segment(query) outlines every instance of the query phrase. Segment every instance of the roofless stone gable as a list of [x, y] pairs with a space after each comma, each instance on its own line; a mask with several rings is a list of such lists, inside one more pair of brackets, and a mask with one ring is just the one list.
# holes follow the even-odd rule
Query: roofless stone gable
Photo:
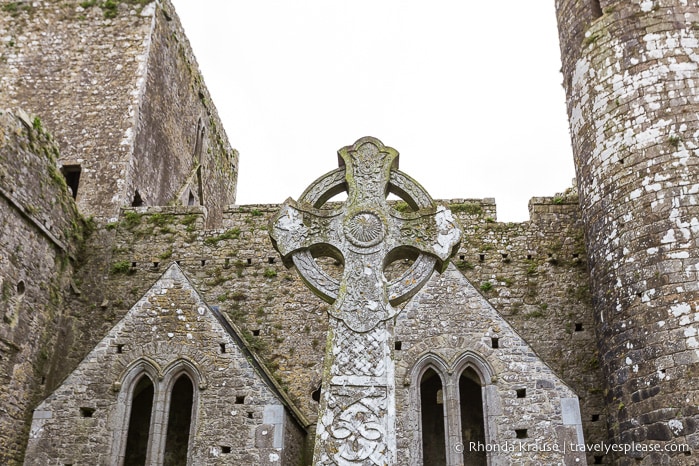
[[27, 464], [46, 464], [57, 460], [62, 464], [118, 464], [128, 451], [139, 448], [137, 443], [130, 443], [129, 431], [135, 429], [133, 415], [148, 415], [136, 411], [136, 383], [145, 376], [155, 387], [152, 416], [163, 416], [145, 436], [150, 436], [144, 455], [153, 461], [173, 453], [168, 444], [170, 433], [165, 428], [175, 417], [177, 407], [167, 394], [179, 377], [187, 377], [193, 385], [193, 401], [190, 406], [191, 418], [188, 457], [198, 464], [297, 464], [303, 443], [305, 419], [298, 414], [228, 321], [214, 310], [210, 309], [174, 263], [151, 288], [94, 348], [63, 383], [35, 410], [26, 459]]
[[[450, 265], [444, 273], [433, 276], [397, 318], [395, 325], [395, 339], [401, 343], [395, 348], [397, 429], [400, 433], [398, 464], [414, 464], [432, 457], [436, 452], [423, 450], [422, 438], [431, 434], [420, 421], [429, 415], [421, 409], [420, 396], [423, 376], [428, 369], [435, 371], [443, 381], [442, 393], [447, 421], [447, 432], [443, 433], [448, 445], [446, 454], [455, 465], [463, 455], [465, 462], [476, 456], [470, 443], [480, 443], [525, 445], [521, 450], [491, 455], [491, 464], [524, 464], [530, 461], [545, 464], [584, 464], [585, 452], [570, 452], [570, 444], [583, 441], [582, 423], [576, 395], [535, 352], [531, 347], [454, 266]], [[469, 410], [475, 410], [474, 401], [466, 398], [464, 389], [459, 396], [459, 376], [470, 368], [477, 377], [482, 388], [482, 413], [485, 430], [479, 438], [475, 432], [462, 437], [461, 432], [471, 432], [474, 428], [459, 411], [461, 406]], [[533, 445], [537, 442], [559, 446], [560, 452], [527, 451], [526, 445]]]

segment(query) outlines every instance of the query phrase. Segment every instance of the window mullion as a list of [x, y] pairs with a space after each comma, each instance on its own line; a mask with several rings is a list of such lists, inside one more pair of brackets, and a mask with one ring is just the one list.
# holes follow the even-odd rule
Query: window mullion
[[152, 418], [151, 433], [151, 440], [149, 448], [149, 459], [148, 464], [152, 466], [159, 466], [163, 464], [164, 458], [165, 437], [167, 422], [167, 417], [169, 398], [169, 390], [163, 389], [162, 382], [156, 386], [156, 393], [154, 401]]

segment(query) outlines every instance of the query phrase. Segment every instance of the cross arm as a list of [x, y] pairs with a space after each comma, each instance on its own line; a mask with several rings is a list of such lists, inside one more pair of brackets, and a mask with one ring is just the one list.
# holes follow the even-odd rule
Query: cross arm
[[402, 214], [397, 212], [391, 214], [391, 227], [393, 234], [389, 236], [389, 249], [408, 246], [437, 259], [436, 268], [441, 271], [446, 267], [446, 262], [458, 249], [462, 234], [461, 230], [451, 213], [446, 207], [438, 205], [436, 208], [422, 209], [416, 212]]
[[336, 232], [341, 224], [342, 211], [338, 210], [317, 209], [305, 203], [299, 203], [290, 198], [285, 201], [277, 214], [270, 220], [269, 229], [273, 245], [280, 254], [288, 268], [292, 265], [291, 255], [295, 252], [301, 250], [322, 247], [326, 245], [337, 250], [341, 250], [341, 241]]

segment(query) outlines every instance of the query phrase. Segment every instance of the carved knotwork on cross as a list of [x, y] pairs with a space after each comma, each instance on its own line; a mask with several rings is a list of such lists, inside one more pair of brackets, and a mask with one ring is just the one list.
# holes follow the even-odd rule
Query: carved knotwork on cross
[[[298, 202], [288, 199], [270, 223], [270, 237], [287, 266], [295, 265], [304, 282], [321, 298], [332, 304], [329, 337], [332, 341], [326, 355], [323, 386], [314, 460], [314, 464], [391, 464], [395, 462], [393, 362], [391, 358], [392, 332], [386, 322], [397, 314], [397, 305], [415, 294], [436, 269], [441, 271], [449, 257], [456, 252], [462, 234], [448, 209], [437, 205], [419, 184], [398, 170], [398, 152], [374, 138], [366, 137], [339, 151], [339, 168], [317, 179], [301, 196]], [[415, 262], [399, 277], [389, 283], [383, 273], [385, 266], [400, 258], [412, 258]], [[330, 256], [344, 265], [342, 276], [337, 280], [325, 272], [313, 259], [320, 256]], [[397, 195], [410, 207], [409, 211], [401, 212], [391, 207], [386, 199], [389, 192]], [[347, 200], [335, 208], [323, 208], [327, 201], [342, 191], [347, 191]]]

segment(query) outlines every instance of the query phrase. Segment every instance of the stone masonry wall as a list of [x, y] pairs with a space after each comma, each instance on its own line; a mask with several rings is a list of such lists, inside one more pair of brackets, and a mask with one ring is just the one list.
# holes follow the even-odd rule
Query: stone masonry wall
[[2, 39], [0, 66], [0, 106], [22, 108], [41, 117], [43, 123], [55, 136], [61, 151], [60, 164], [67, 166], [81, 165], [77, 200], [82, 213], [106, 219], [116, 218], [120, 207], [132, 204], [137, 190], [144, 205], [162, 205], [193, 202], [206, 205], [210, 215], [209, 226], [218, 226], [224, 206], [234, 202], [237, 171], [237, 152], [231, 149], [174, 9], [169, 1], [126, 0], [113, 2], [43, 1], [21, 1], [3, 5], [0, 17], [0, 35]]
[[[286, 435], [294, 443], [303, 445], [302, 430], [289, 411], [285, 411], [284, 403], [269, 386], [235, 339], [206, 305], [177, 266], [171, 266], [148, 292], [90, 353], [64, 383], [36, 409], [27, 452], [27, 464], [118, 464], [119, 454], [125, 447], [129, 415], [130, 392], [145, 367], [156, 386], [153, 416], [170, 411], [163, 393], [182, 372], [194, 382], [194, 405], [189, 455], [195, 464], [218, 465], [242, 464], [261, 465], [299, 464], [302, 452], [293, 445], [289, 452], [282, 451], [284, 428], [292, 428]], [[154, 429], [149, 440], [151, 461], [159, 464], [157, 451], [164, 448], [164, 433]]]
[[[327, 325], [326, 304], [309, 292], [293, 270], [285, 269], [269, 241], [266, 222], [279, 208], [275, 205], [235, 206], [225, 214], [223, 229], [203, 230], [203, 214], [199, 208], [151, 208], [127, 209], [119, 222], [108, 226], [116, 235], [109, 278], [105, 286], [108, 305], [101, 310], [104, 320], [92, 320], [90, 338], [82, 339], [82, 351], [87, 351], [108, 328], [107, 322], [124, 313], [171, 261], [177, 261], [210, 303], [217, 306], [239, 324], [253, 347], [258, 349], [302, 412], [310, 419], [315, 419], [318, 404], [311, 395], [320, 385], [323, 350]], [[493, 201], [457, 200], [447, 201], [465, 228], [466, 236], [454, 262], [458, 268], [532, 346], [539, 355], [580, 397], [586, 440], [601, 441], [606, 435], [605, 416], [590, 305], [585, 256], [575, 196], [535, 199], [530, 206], [532, 221], [519, 224], [497, 223]], [[324, 263], [331, 274], [337, 265]]]
[[134, 140], [134, 158], [127, 195], [132, 197], [137, 189], [145, 205], [204, 205], [207, 209], [207, 227], [219, 227], [224, 208], [235, 202], [238, 153], [231, 148], [215, 108], [209, 95], [188, 42], [172, 5], [168, 1], [158, 5], [148, 53], [147, 72]]
[[69, 298], [71, 278], [85, 226], [56, 166], [57, 146], [41, 126], [41, 121], [22, 114], [21, 118], [6, 112], [0, 114], [0, 312], [2, 316], [0, 323], [0, 464], [21, 464], [32, 410], [40, 399], [55, 382], [49, 374], [52, 356], [59, 348], [59, 331], [56, 324], [65, 311], [62, 304]]
[[41, 1], [37, 2], [17, 2], [13, 8], [4, 6], [0, 18], [0, 35], [3, 39], [0, 73], [3, 91], [0, 95], [0, 105], [4, 107], [20, 107], [32, 114], [38, 115], [56, 139], [61, 151], [60, 164], [80, 164], [82, 168], [77, 201], [81, 211], [87, 215], [117, 216], [119, 207], [125, 203], [121, 187], [125, 181], [132, 150], [128, 135], [134, 132], [134, 118], [138, 111], [139, 83], [145, 79], [149, 37], [153, 24], [153, 8], [142, 9], [141, 5], [120, 4], [111, 19], [100, 7], [81, 8], [78, 2]]
[[636, 451], [620, 459], [620, 464], [695, 464], [695, 453], [677, 450], [679, 445], [689, 444], [694, 452], [699, 446], [699, 378], [698, 305], [699, 235], [699, 122], [697, 115], [699, 76], [699, 12], [694, 2], [661, 0], [609, 1], [558, 0], [557, 6], [568, 108], [594, 296], [602, 367], [608, 380], [606, 400], [615, 442], [629, 444], [640, 442], [647, 448], [659, 448], [658, 452]]

